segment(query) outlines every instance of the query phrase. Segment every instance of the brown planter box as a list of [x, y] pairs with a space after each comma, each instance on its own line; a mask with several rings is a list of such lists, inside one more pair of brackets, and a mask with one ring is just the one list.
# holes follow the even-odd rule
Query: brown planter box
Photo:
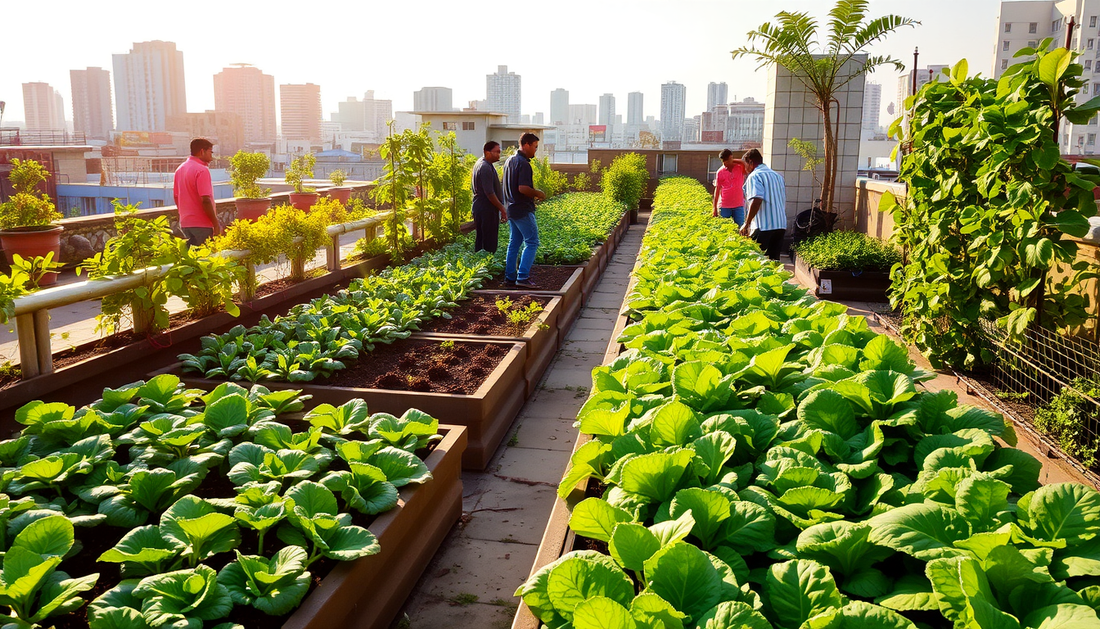
[[[339, 405], [355, 398], [363, 398], [371, 412], [384, 412], [399, 415], [412, 408], [418, 409], [449, 424], [461, 425], [467, 428], [468, 445], [463, 456], [463, 468], [475, 470], [484, 469], [500, 444], [526, 399], [526, 381], [524, 371], [527, 348], [524, 343], [478, 339], [478, 341], [509, 346], [509, 352], [474, 394], [470, 395], [328, 386], [320, 382], [263, 382], [264, 386], [274, 390], [296, 389], [313, 396], [313, 402]], [[211, 390], [224, 381], [210, 380], [182, 372], [180, 362], [149, 374], [149, 378], [162, 373], [174, 373], [189, 386]]]
[[811, 290], [814, 296], [819, 298], [844, 301], [888, 302], [887, 292], [891, 284], [889, 273], [880, 271], [865, 271], [858, 273], [847, 271], [820, 270], [807, 265], [803, 259], [796, 254], [795, 275], [797, 281]]
[[467, 440], [465, 428], [440, 424], [440, 431], [444, 436], [425, 461], [433, 476], [432, 480], [420, 486], [411, 485], [401, 488], [398, 506], [377, 518], [368, 528], [378, 539], [381, 549], [378, 554], [338, 564], [283, 625], [283, 629], [387, 629], [449, 531], [461, 514], [462, 491], [460, 461]]
[[633, 225], [638, 223], [638, 216], [639, 210], [636, 208], [630, 210], [628, 214], [629, 218], [629, 224]]
[[412, 334], [412, 338], [417, 338], [474, 342], [489, 340], [517, 343], [523, 343], [526, 349], [524, 360], [524, 371], [526, 383], [525, 396], [530, 397], [539, 381], [553, 359], [563, 340], [559, 328], [559, 316], [561, 312], [562, 297], [552, 297], [544, 309], [523, 335], [518, 337], [502, 336], [487, 336], [471, 334], [431, 333], [420, 332]]
[[[30, 402], [87, 380], [91, 380], [116, 371], [131, 363], [148, 359], [154, 354], [209, 334], [251, 320], [255, 321], [266, 311], [286, 305], [302, 296], [336, 284], [348, 278], [360, 277], [388, 265], [388, 256], [377, 256], [350, 265], [340, 270], [295, 284], [284, 290], [240, 304], [241, 315], [237, 317], [222, 312], [188, 323], [168, 332], [115, 349], [43, 375], [21, 381], [2, 391], [2, 404], [0, 410], [9, 411]], [[76, 347], [77, 352], [96, 346], [100, 341], [93, 341]], [[118, 381], [110, 381], [103, 386], [119, 385]], [[9, 419], [10, 412], [3, 412], [3, 419]]]
[[513, 289], [487, 289], [475, 290], [472, 294], [497, 295], [527, 294], [545, 296], [555, 296], [561, 298], [560, 311], [558, 322], [559, 339], [563, 340], [578, 317], [583, 306], [584, 298], [583, 294], [584, 272], [584, 267], [571, 265], [563, 265], [576, 269], [572, 276], [566, 282], [559, 291], [524, 291]]

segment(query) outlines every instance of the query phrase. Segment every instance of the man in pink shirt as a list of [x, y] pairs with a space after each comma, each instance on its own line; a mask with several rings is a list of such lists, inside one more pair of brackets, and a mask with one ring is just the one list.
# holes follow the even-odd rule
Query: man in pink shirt
[[719, 156], [724, 165], [715, 174], [715, 188], [713, 200], [713, 217], [732, 218], [739, 227], [743, 225], [745, 217], [743, 184], [747, 169], [744, 161], [733, 157], [733, 152], [729, 149], [723, 149]]
[[216, 233], [222, 233], [215, 208], [209, 164], [213, 159], [213, 143], [203, 138], [195, 138], [190, 144], [191, 156], [176, 169], [174, 177], [174, 198], [178, 211], [180, 227], [192, 247], [200, 245]]

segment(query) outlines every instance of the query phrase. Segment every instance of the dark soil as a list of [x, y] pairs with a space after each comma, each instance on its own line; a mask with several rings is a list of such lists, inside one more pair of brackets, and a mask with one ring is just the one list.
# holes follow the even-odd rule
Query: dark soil
[[338, 372], [332, 378], [316, 383], [326, 386], [364, 388], [445, 393], [467, 395], [474, 394], [488, 376], [497, 366], [509, 350], [508, 345], [457, 341], [451, 349], [442, 348], [442, 341], [410, 339], [390, 345], [377, 345], [372, 353], [351, 368]]
[[[532, 267], [530, 280], [537, 287], [533, 290], [546, 291], [560, 291], [578, 267], [574, 266], [545, 266], [537, 265]], [[520, 289], [504, 286], [504, 278], [502, 274], [488, 280], [483, 284], [482, 289], [501, 289], [516, 290], [520, 292], [532, 289]]]
[[[275, 280], [259, 285], [256, 292], [256, 298], [263, 297], [286, 289], [301, 282], [285, 278]], [[326, 268], [319, 267], [305, 272], [305, 280], [322, 276], [328, 272]]]
[[[450, 319], [436, 319], [421, 327], [421, 331], [435, 333], [489, 335], [517, 337], [522, 336], [530, 326], [531, 321], [518, 328], [509, 322], [507, 316], [496, 306], [497, 296], [475, 295], [471, 300], [461, 302], [459, 309], [452, 311]], [[534, 302], [544, 307], [552, 298], [526, 295], [519, 295], [512, 299], [512, 311], [522, 309]], [[536, 315], [532, 318], [532, 322], [540, 315]]]

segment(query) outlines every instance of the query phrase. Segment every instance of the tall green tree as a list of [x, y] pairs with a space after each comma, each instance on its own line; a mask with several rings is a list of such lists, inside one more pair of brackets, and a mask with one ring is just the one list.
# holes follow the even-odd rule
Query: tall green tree
[[836, 94], [855, 78], [882, 66], [893, 66], [899, 71], [905, 68], [900, 61], [888, 56], [869, 55], [852, 73], [845, 69], [846, 65], [873, 45], [901, 28], [918, 25], [917, 21], [897, 15], [889, 15], [871, 19], [867, 18], [868, 0], [838, 0], [829, 14], [828, 33], [820, 38], [818, 21], [807, 13], [782, 11], [776, 15], [775, 22], [769, 22], [748, 33], [748, 45], [732, 51], [733, 58], [748, 57], [756, 59], [762, 68], [774, 63], [786, 69], [813, 94], [824, 123], [824, 156], [823, 209], [832, 213], [838, 166], [837, 140], [832, 107], [837, 104]]

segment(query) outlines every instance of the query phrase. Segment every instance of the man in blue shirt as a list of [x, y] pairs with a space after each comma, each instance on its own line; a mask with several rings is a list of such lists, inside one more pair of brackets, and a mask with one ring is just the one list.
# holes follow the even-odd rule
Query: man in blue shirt
[[545, 200], [546, 194], [534, 188], [531, 161], [537, 152], [539, 138], [532, 133], [525, 133], [521, 136], [519, 149], [506, 163], [503, 170], [504, 201], [510, 228], [505, 271], [505, 285], [531, 289], [536, 287], [529, 278], [539, 243], [537, 224], [535, 218], [535, 200]]
[[785, 207], [785, 183], [782, 175], [763, 164], [762, 155], [758, 149], [751, 149], [742, 157], [748, 166], [748, 175], [745, 185], [745, 197], [748, 207], [744, 224], [739, 232], [744, 236], [751, 236], [770, 259], [778, 261], [787, 223]]

